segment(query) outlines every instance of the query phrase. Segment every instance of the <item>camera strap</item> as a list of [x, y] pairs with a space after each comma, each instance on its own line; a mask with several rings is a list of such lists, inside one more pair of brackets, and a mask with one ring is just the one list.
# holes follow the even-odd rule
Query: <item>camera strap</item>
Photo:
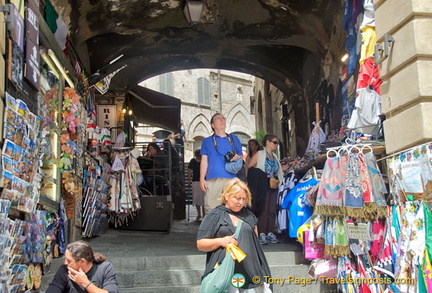
[[[214, 133], [213, 132], [212, 138], [214, 146], [216, 150], [219, 155], [223, 156], [225, 155], [223, 155], [219, 152], [216, 138], [216, 134]], [[227, 134], [227, 137], [228, 141], [230, 144], [232, 148], [232, 150], [234, 150], [235, 151], [233, 139], [232, 140], [231, 134]]]

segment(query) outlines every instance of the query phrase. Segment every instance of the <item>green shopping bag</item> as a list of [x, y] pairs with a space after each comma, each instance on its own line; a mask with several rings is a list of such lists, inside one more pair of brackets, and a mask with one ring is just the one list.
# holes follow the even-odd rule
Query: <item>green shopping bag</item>
[[[217, 267], [202, 280], [201, 287], [201, 293], [224, 293], [228, 292], [229, 286], [231, 282], [231, 279], [234, 273], [235, 263], [232, 248], [236, 249], [237, 253], [244, 254], [240, 261], [245, 257], [244, 253], [240, 249], [234, 245], [232, 245], [226, 248], [227, 252], [221, 264]], [[235, 239], [237, 239], [240, 231], [241, 226], [243, 221], [239, 219], [235, 233]]]

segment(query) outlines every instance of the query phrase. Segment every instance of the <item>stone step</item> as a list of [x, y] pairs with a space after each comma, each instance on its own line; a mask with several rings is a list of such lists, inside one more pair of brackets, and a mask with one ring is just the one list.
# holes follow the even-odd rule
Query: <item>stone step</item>
[[[162, 287], [169, 292], [174, 288], [193, 288], [200, 285], [203, 270], [169, 270], [165, 271], [130, 271], [126, 272], [122, 271], [117, 273], [117, 278], [119, 285], [120, 292], [126, 292], [125, 289], [148, 288], [155, 288]], [[310, 292], [320, 292], [320, 283], [313, 280], [307, 277], [308, 266], [302, 265], [288, 265], [286, 266], [275, 266], [271, 267], [272, 277], [269, 281], [274, 283], [274, 292], [286, 292], [286, 288], [294, 289], [295, 287], [296, 292], [305, 292], [296, 290], [303, 287], [307, 287]], [[310, 279], [309, 283], [303, 283], [301, 282], [306, 279]], [[277, 278], [279, 282], [275, 282]]]
[[[163, 257], [159, 256], [151, 257], [147, 256], [129, 257], [120, 257], [116, 256], [108, 259], [114, 264], [119, 284], [122, 288], [124, 283], [129, 285], [124, 287], [142, 287], [143, 280], [148, 280], [147, 285], [168, 285], [189, 284], [199, 284], [201, 276], [204, 270], [206, 255], [204, 254], [192, 255], [170, 256]], [[287, 251], [285, 252], [266, 252], [266, 257], [272, 271], [272, 275], [278, 278], [283, 278], [288, 274], [296, 276], [300, 276], [307, 273], [308, 265], [295, 265], [305, 261], [302, 256], [302, 253], [297, 251]], [[44, 277], [44, 283], [48, 283], [53, 277], [57, 269], [62, 264], [63, 258], [53, 260], [51, 266], [51, 270], [49, 274]]]
[[122, 293], [144, 293], [148, 292], [161, 293], [200, 293], [200, 285], [193, 285], [185, 287], [177, 286], [160, 286], [156, 287], [126, 288], [121, 288], [119, 291]]
[[[177, 286], [165, 286], [133, 288], [120, 288], [120, 293], [145, 293], [149, 292], [156, 293], [201, 293], [200, 289], [201, 289], [200, 285], [191, 285], [187, 287]], [[305, 286], [293, 285], [273, 286], [273, 293], [284, 293], [288, 292], [303, 293], [337, 293], [337, 288], [326, 285], [319, 284], [315, 285], [309, 285]]]
[[[188, 255], [190, 256], [168, 257], [149, 257], [135, 258], [135, 263], [133, 258], [113, 258], [112, 261], [120, 266], [116, 268], [120, 292], [135, 293], [133, 292], [178, 293], [200, 292], [200, 284], [205, 262], [205, 255]], [[275, 283], [273, 289], [274, 293], [290, 292], [295, 290], [296, 293], [325, 292], [333, 292], [334, 287], [326, 286], [316, 283], [309, 284], [302, 286], [299, 282], [308, 277], [307, 273], [309, 265], [305, 264], [289, 264], [291, 260], [283, 259], [291, 254], [288, 252], [272, 252], [266, 254], [271, 270], [273, 278], [284, 279], [282, 287], [280, 281]], [[50, 274], [43, 277], [41, 292], [44, 292], [56, 272], [52, 269]], [[61, 264], [61, 259], [56, 259], [54, 263]], [[126, 264], [130, 264], [129, 269], [125, 270]], [[177, 269], [167, 269], [167, 267], [177, 267]], [[292, 279], [297, 277], [297, 285]], [[291, 284], [288, 284], [288, 279], [291, 279]], [[137, 268], [131, 271], [131, 267]], [[201, 267], [198, 269], [193, 269], [196, 267]], [[326, 287], [331, 288], [326, 290]]]
[[[199, 254], [197, 255], [175, 256], [157, 257], [159, 256], [151, 257], [146, 256], [130, 257], [119, 257], [109, 258], [108, 260], [113, 263], [116, 271], [128, 271], [151, 270], [187, 269], [203, 269], [205, 264], [206, 254]], [[270, 266], [274, 265], [297, 264], [308, 264], [307, 260], [305, 261], [301, 252], [288, 251], [286, 252], [267, 252], [266, 255], [267, 260]]]
[[[203, 270], [190, 269], [186, 270], [180, 269], [182, 270], [156, 270], [134, 271], [117, 271], [117, 280], [121, 288], [143, 287], [164, 286], [180, 286], [196, 285], [200, 284], [202, 273], [203, 275]], [[307, 273], [308, 269], [308, 265], [278, 265], [276, 266], [271, 266], [272, 277], [276, 279], [281, 279], [285, 280], [297, 278], [298, 282], [308, 277]], [[295, 285], [294, 280], [292, 280], [292, 284]]]

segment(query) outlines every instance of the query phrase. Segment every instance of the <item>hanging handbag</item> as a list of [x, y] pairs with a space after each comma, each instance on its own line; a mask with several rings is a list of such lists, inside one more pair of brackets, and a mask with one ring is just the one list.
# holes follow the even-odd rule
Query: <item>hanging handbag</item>
[[271, 177], [269, 179], [269, 187], [272, 189], [277, 189], [279, 184], [279, 180], [275, 178]]
[[[234, 275], [235, 261], [234, 257], [240, 262], [246, 255], [238, 247], [233, 244], [231, 244], [226, 247], [226, 254], [220, 265], [218, 266], [202, 280], [201, 287], [201, 293], [224, 293], [228, 292], [229, 286], [231, 283], [232, 276]], [[241, 227], [243, 221], [239, 218], [234, 238], [237, 239], [239, 235]]]
[[304, 257], [307, 259], [315, 259], [322, 258], [324, 255], [324, 244], [317, 243], [314, 241], [309, 241], [309, 235], [310, 231], [306, 230], [308, 231], [304, 231], [304, 238], [303, 236], [304, 244]]

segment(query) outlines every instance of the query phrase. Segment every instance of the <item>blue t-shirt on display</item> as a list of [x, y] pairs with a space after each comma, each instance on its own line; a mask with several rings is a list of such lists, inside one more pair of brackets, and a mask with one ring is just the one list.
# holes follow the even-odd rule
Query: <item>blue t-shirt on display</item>
[[[236, 174], [230, 173], [225, 170], [225, 161], [224, 156], [228, 151], [233, 150], [233, 147], [228, 140], [228, 136], [222, 137], [215, 135], [216, 140], [218, 148], [218, 151], [216, 151], [213, 140], [213, 136], [208, 137], [203, 140], [201, 148], [201, 155], [206, 155], [208, 160], [208, 165], [207, 169], [206, 180], [209, 180], [215, 178], [232, 178], [236, 177]], [[242, 148], [241, 143], [237, 136], [230, 134], [234, 145], [234, 149], [238, 155], [242, 156]]]
[[310, 218], [313, 213], [313, 207], [308, 204], [305, 200], [305, 196], [309, 189], [316, 185], [319, 181], [311, 177], [308, 181], [300, 181], [288, 194], [285, 198], [281, 206], [282, 209], [289, 209], [289, 236], [292, 238], [297, 238], [297, 232], [298, 228], [306, 222]]

